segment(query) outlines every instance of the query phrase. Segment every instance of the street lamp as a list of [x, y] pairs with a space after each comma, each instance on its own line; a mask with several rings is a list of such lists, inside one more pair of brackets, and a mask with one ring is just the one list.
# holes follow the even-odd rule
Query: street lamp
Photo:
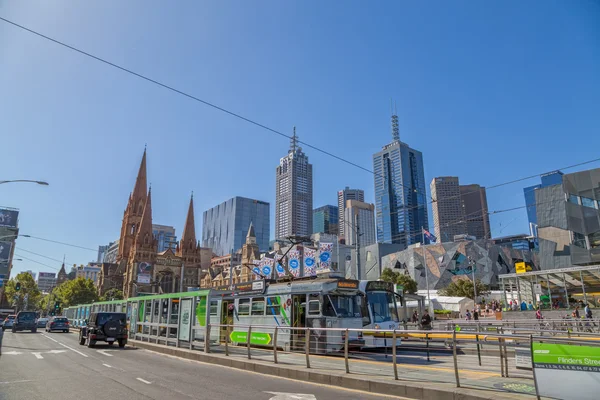
[[472, 273], [472, 277], [474, 288], [473, 287], [474, 293], [474, 303], [477, 304], [477, 293], [475, 275], [475, 265], [474, 261], [470, 256], [469, 259], [469, 263], [471, 267]]
[[30, 180], [0, 180], [0, 184], [11, 183], [35, 183], [40, 185], [47, 186], [50, 184], [44, 181]]

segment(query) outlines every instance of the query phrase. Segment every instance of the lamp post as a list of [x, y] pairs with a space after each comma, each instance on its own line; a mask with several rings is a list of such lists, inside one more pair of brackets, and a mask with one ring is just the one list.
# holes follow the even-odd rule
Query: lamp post
[[48, 186], [49, 184], [48, 182], [35, 180], [0, 180], [0, 184], [11, 183], [35, 183], [39, 185]]
[[477, 304], [477, 293], [475, 275], [475, 264], [472, 258], [470, 256], [469, 259], [469, 263], [471, 267], [472, 273], [473, 287], [474, 285], [473, 291], [474, 289], [474, 303]]

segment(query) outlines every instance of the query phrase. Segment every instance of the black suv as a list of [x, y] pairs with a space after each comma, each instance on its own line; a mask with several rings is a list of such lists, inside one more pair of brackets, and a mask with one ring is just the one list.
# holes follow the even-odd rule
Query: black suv
[[37, 316], [36, 312], [21, 311], [17, 315], [14, 321], [12, 328], [12, 332], [27, 330], [31, 330], [32, 333], [35, 333], [37, 330]]
[[94, 347], [97, 341], [103, 341], [111, 345], [116, 341], [121, 348], [125, 347], [127, 340], [127, 326], [125, 313], [107, 312], [92, 312], [86, 325], [81, 328], [79, 336], [79, 344]]

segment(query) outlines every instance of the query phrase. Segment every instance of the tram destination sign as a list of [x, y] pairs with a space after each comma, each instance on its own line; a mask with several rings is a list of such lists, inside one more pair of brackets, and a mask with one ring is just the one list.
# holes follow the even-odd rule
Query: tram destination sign
[[257, 281], [244, 282], [232, 285], [225, 285], [217, 287], [212, 289], [212, 293], [216, 295], [231, 295], [235, 296], [246, 295], [252, 295], [263, 294], [265, 291], [265, 280], [255, 280]]
[[359, 282], [356, 280], [339, 280], [337, 286], [340, 289], [358, 289], [359, 285]]
[[393, 283], [384, 281], [371, 281], [367, 283], [366, 288], [367, 291], [375, 290], [382, 291], [393, 291]]

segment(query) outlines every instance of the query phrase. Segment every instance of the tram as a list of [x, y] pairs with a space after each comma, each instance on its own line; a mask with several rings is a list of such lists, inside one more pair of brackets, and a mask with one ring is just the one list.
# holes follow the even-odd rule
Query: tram
[[[379, 333], [378, 330], [392, 330], [403, 329], [400, 318], [398, 302], [402, 307], [404, 303], [402, 294], [396, 293], [394, 284], [390, 282], [361, 280], [359, 284], [359, 289], [366, 299], [366, 310], [363, 320], [365, 348], [376, 348], [392, 346], [394, 341], [389, 333]], [[401, 345], [401, 340], [397, 339], [396, 345]]]

